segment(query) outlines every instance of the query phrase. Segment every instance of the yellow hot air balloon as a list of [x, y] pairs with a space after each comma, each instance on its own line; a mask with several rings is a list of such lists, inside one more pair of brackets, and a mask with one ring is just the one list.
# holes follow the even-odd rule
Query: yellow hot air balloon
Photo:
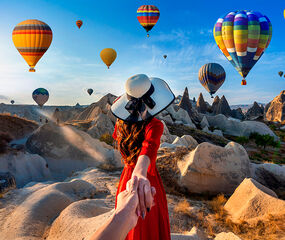
[[16, 25], [13, 31], [12, 36], [13, 41], [15, 46], [19, 52], [25, 60], [30, 67], [30, 72], [35, 72], [34, 68], [37, 63], [48, 49], [52, 41], [52, 31], [50, 27], [45, 23], [41, 21], [37, 20], [26, 20]]
[[115, 50], [111, 48], [106, 48], [101, 51], [100, 56], [103, 62], [107, 65], [108, 69], [115, 60], [117, 56], [117, 54]]

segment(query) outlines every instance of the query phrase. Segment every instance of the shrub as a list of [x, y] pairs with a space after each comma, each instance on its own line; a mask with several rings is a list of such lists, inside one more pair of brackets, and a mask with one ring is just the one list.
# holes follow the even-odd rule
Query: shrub
[[250, 139], [254, 140], [257, 146], [260, 146], [264, 148], [264, 150], [265, 150], [267, 146], [271, 146], [275, 148], [280, 148], [280, 143], [279, 141], [275, 141], [273, 136], [269, 135], [270, 134], [262, 135], [258, 133], [255, 132], [250, 134], [249, 139]]
[[243, 145], [249, 142], [249, 138], [244, 136], [241, 136], [236, 138], [236, 142], [242, 145]]
[[12, 142], [12, 136], [8, 133], [4, 132], [0, 132], [0, 153], [5, 153], [7, 150], [8, 144], [11, 140]]
[[104, 133], [106, 134], [102, 134], [99, 139], [101, 141], [106, 143], [107, 144], [112, 146], [113, 142], [113, 137], [108, 133]]

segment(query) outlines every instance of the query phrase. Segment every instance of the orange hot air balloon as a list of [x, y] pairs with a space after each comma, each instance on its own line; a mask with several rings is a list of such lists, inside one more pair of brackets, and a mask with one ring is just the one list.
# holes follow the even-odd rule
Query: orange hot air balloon
[[34, 68], [37, 63], [48, 49], [52, 41], [52, 31], [50, 27], [45, 23], [41, 21], [37, 20], [27, 20], [18, 24], [14, 29], [12, 34], [12, 38], [15, 46], [19, 52], [25, 60], [30, 67], [30, 72], [35, 72]]
[[106, 48], [101, 51], [100, 56], [103, 62], [107, 65], [108, 69], [115, 60], [117, 56], [117, 54], [115, 50], [111, 48]]
[[80, 29], [83, 24], [84, 23], [80, 20], [77, 20], [76, 23], [77, 27]]

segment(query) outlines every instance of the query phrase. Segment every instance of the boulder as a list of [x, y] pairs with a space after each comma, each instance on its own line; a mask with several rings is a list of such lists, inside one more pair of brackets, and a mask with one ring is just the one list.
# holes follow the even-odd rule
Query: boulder
[[284, 122], [285, 120], [285, 90], [284, 90], [280, 92], [280, 94], [273, 99], [270, 104], [267, 111], [266, 110], [265, 120], [269, 121]]
[[177, 121], [181, 121], [183, 124], [187, 124], [189, 127], [196, 128], [195, 124], [192, 121], [188, 114], [185, 110], [180, 108], [175, 114], [175, 117], [173, 117], [177, 120], [175, 121], [177, 124]]
[[14, 176], [17, 187], [21, 187], [30, 182], [35, 181], [46, 181], [50, 179], [50, 171], [47, 163], [45, 159], [40, 156], [36, 154], [32, 154], [23, 152], [18, 152], [14, 153], [8, 153], [0, 156], [0, 172], [8, 172]]
[[212, 104], [211, 110], [214, 114], [215, 113], [217, 112], [217, 108], [220, 100], [219, 96], [216, 96], [214, 99], [213, 103]]
[[206, 119], [205, 115], [200, 123], [201, 128], [204, 129], [205, 127], [209, 127], [209, 124], [207, 118]]
[[114, 125], [110, 118], [105, 114], [104, 113], [100, 113], [93, 121], [93, 122], [92, 126], [87, 130], [87, 133], [91, 135], [93, 138], [97, 138], [99, 139], [103, 134], [107, 134], [112, 135], [114, 130]]
[[216, 107], [214, 114], [222, 114], [228, 117], [231, 116], [231, 110], [229, 105], [224, 95], [223, 95]]
[[215, 129], [213, 132], [213, 134], [219, 136], [223, 137], [223, 132], [221, 130]]
[[[0, 172], [0, 194], [1, 194], [5, 193], [11, 189], [15, 189], [16, 187], [16, 183], [15, 178], [12, 174], [8, 172]], [[2, 171], [4, 170], [0, 168], [1, 170]]]
[[174, 123], [170, 115], [162, 116], [161, 114], [158, 118], [157, 116], [158, 119], [162, 120], [167, 123], [169, 124], [173, 124]]
[[196, 108], [197, 106], [197, 111], [200, 113], [206, 113], [206, 112], [208, 108], [208, 107], [205, 101], [204, 100], [202, 93], [201, 92], [197, 101]]
[[[90, 198], [94, 196], [96, 192], [95, 187], [83, 180], [76, 180], [69, 182], [57, 183], [46, 185], [32, 193], [21, 201], [17, 203], [17, 206], [12, 209], [8, 217], [5, 218], [1, 225], [1, 239], [42, 239], [46, 230], [49, 225], [61, 212], [64, 209], [73, 202], [86, 198]], [[35, 189], [38, 186], [34, 186]], [[29, 189], [25, 190], [29, 192]], [[90, 207], [89, 210], [91, 212]]]
[[205, 142], [198, 145], [197, 148], [184, 157], [182, 161], [178, 162], [178, 166], [181, 174], [180, 179], [180, 185], [187, 188], [190, 192], [199, 193], [207, 193], [214, 194], [223, 193], [228, 194], [232, 193], [237, 186], [247, 177], [250, 175], [250, 170], [249, 159], [246, 150], [240, 145], [234, 142], [228, 143], [224, 148]]
[[244, 121], [242, 122], [230, 120], [225, 116], [221, 114], [214, 116], [205, 115], [208, 121], [210, 126], [213, 127], [218, 128], [223, 131], [224, 134], [235, 136], [245, 136], [249, 137], [251, 133], [256, 132], [262, 135], [268, 134], [272, 136], [277, 140], [278, 140], [278, 138], [270, 128], [265, 124], [261, 122], [253, 121]]
[[274, 191], [281, 196], [285, 197], [284, 193], [285, 189], [285, 166], [280, 166], [276, 164], [267, 163], [261, 164], [257, 164], [251, 163], [251, 169], [252, 175], [251, 173], [252, 178], [256, 180], [258, 182]]
[[277, 216], [285, 214], [285, 201], [278, 199], [276, 194], [268, 188], [262, 185], [253, 179], [247, 177], [238, 187], [233, 194], [226, 203], [224, 207], [230, 216], [232, 221], [236, 222], [244, 220], [250, 223], [266, 218], [269, 214], [272, 216]]
[[71, 126], [58, 126], [52, 123], [50, 123], [42, 126], [33, 133], [28, 139], [26, 145], [28, 149], [31, 153], [38, 154], [47, 159], [50, 169], [54, 172], [61, 172], [65, 175], [77, 170], [81, 170], [90, 166], [98, 166], [102, 164], [108, 164], [117, 167], [121, 167], [121, 158], [119, 152], [105, 143], [91, 137], [90, 135]]
[[214, 240], [243, 240], [234, 234], [235, 233], [230, 232], [224, 232], [217, 234]]
[[177, 136], [173, 135], [171, 135], [167, 127], [167, 126], [163, 120], [160, 121], [162, 122], [164, 126], [163, 133], [161, 139], [161, 143], [165, 142], [170, 143], [172, 143]]
[[245, 115], [245, 118], [248, 120], [253, 120], [263, 116], [263, 110], [256, 101], [255, 101], [252, 107], [248, 109], [248, 110]]
[[71, 204], [63, 210], [53, 223], [52, 223], [47, 240], [64, 239], [74, 240], [83, 239], [90, 239], [95, 232], [103, 223], [107, 221], [109, 217], [113, 214], [114, 210], [109, 208], [104, 204], [103, 200], [95, 199], [88, 199], [86, 200], [79, 201]]
[[184, 135], [180, 138], [181, 137], [178, 137], [174, 140], [172, 144], [181, 145], [191, 149], [197, 147], [198, 143], [197, 142], [192, 136], [188, 135]]

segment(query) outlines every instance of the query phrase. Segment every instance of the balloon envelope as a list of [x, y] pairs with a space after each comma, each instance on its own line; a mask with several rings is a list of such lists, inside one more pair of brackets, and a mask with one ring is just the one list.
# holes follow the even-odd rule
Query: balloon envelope
[[32, 96], [35, 102], [41, 107], [47, 102], [49, 98], [49, 94], [47, 90], [43, 88], [39, 88], [35, 90], [34, 90], [32, 94]]
[[223, 67], [219, 64], [215, 63], [208, 63], [201, 67], [199, 71], [199, 80], [203, 87], [209, 92], [211, 96], [221, 87], [225, 80], [226, 76], [226, 74]]
[[101, 51], [100, 56], [102, 60], [102, 61], [107, 65], [108, 69], [115, 60], [117, 56], [117, 54], [115, 50], [111, 48], [106, 48]]
[[76, 23], [77, 27], [80, 29], [83, 24], [84, 23], [80, 20], [77, 20]]
[[10, 101], [12, 105], [13, 104], [16, 102], [13, 100]]
[[87, 91], [90, 96], [93, 92], [93, 89], [88, 89]]
[[167, 57], [167, 55], [162, 56], [164, 57], [165, 60]]
[[156, 6], [152, 5], [143, 5], [137, 9], [137, 18], [140, 23], [144, 28], [146, 31], [147, 32], [148, 32], [154, 27], [158, 20], [160, 15], [160, 11], [159, 10]]
[[13, 41], [15, 46], [19, 52], [25, 60], [30, 67], [30, 72], [35, 72], [34, 68], [37, 63], [48, 49], [52, 41], [52, 31], [50, 27], [45, 23], [41, 21], [37, 20], [26, 20], [16, 25], [13, 31], [12, 36]]
[[[216, 42], [220, 49], [226, 57], [236, 69], [243, 78], [247, 76], [249, 72], [263, 54], [270, 42], [272, 37], [272, 25], [269, 19], [264, 15], [258, 12], [244, 10], [246, 11], [239, 11], [231, 12], [218, 20], [214, 27], [214, 37]], [[247, 83], [244, 80], [244, 85]]]
[[283, 75], [283, 71], [281, 71], [278, 73], [281, 78]]

